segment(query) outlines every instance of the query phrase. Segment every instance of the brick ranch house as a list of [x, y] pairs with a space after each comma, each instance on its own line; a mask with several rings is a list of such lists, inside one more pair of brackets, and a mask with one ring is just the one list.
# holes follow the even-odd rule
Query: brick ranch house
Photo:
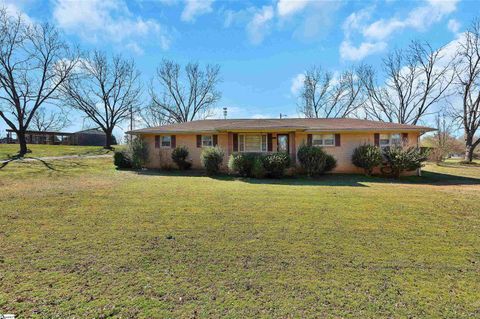
[[178, 146], [186, 146], [189, 151], [189, 159], [192, 163], [192, 168], [202, 168], [200, 156], [203, 147], [218, 146], [225, 151], [224, 167], [226, 167], [230, 154], [238, 152], [288, 152], [295, 162], [298, 147], [303, 144], [322, 147], [326, 152], [334, 156], [337, 161], [337, 166], [334, 172], [343, 173], [357, 173], [362, 171], [351, 163], [351, 157], [355, 148], [365, 143], [385, 147], [392, 145], [419, 146], [419, 138], [423, 133], [434, 130], [429, 127], [345, 118], [337, 119], [320, 119], [289, 118], [285, 119], [230, 119], [202, 120], [134, 130], [127, 133], [142, 137], [147, 142], [150, 150], [150, 157], [147, 168], [160, 168], [167, 165], [173, 165], [171, 158], [172, 149]]

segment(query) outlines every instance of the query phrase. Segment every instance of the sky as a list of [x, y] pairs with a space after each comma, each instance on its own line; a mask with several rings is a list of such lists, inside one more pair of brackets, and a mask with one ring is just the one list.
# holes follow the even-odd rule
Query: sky
[[[301, 74], [314, 64], [335, 73], [361, 63], [368, 63], [379, 69], [386, 54], [393, 49], [407, 47], [411, 40], [428, 40], [435, 49], [456, 40], [476, 16], [480, 17], [480, 8], [477, 1], [443, 0], [415, 1], [334, 1], [278, 0], [262, 1], [174, 0], [76, 0], [0, 0], [10, 12], [20, 12], [33, 21], [54, 23], [63, 33], [68, 42], [79, 45], [83, 50], [100, 49], [109, 54], [119, 54], [134, 59], [146, 86], [162, 59], [171, 59], [183, 65], [192, 61], [201, 64], [220, 64], [222, 81], [219, 86], [222, 96], [216, 108], [228, 107], [228, 118], [278, 118], [280, 113], [297, 118], [297, 96], [301, 83]], [[80, 114], [72, 112], [73, 124], [64, 131], [75, 131], [87, 125]], [[0, 132], [4, 132], [6, 125], [0, 121]], [[122, 136], [121, 127], [115, 135]], [[145, 102], [149, 99], [145, 93]]]

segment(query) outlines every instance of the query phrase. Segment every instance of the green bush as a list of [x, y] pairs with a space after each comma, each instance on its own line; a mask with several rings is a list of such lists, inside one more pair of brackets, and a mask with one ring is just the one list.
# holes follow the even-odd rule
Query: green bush
[[128, 145], [128, 150], [129, 156], [131, 160], [131, 164], [133, 168], [138, 169], [144, 167], [148, 160], [149, 154], [148, 144], [141, 138], [134, 138]]
[[132, 168], [132, 165], [128, 152], [123, 150], [121, 151], [115, 151], [114, 154], [114, 165], [118, 168], [123, 169]]
[[222, 165], [224, 155], [224, 151], [221, 148], [217, 147], [209, 147], [203, 149], [201, 155], [201, 160], [202, 164], [205, 168], [207, 173], [207, 175], [214, 175], [218, 173], [220, 169], [221, 163]]
[[252, 169], [254, 165], [255, 159], [260, 155], [253, 153], [236, 153], [231, 155], [229, 159], [228, 166], [229, 170], [241, 176], [248, 177], [252, 177]]
[[337, 164], [337, 160], [331, 155], [330, 154], [326, 154], [325, 164], [324, 171], [325, 172], [329, 172], [336, 168]]
[[254, 178], [263, 178], [267, 175], [267, 171], [265, 169], [264, 164], [262, 158], [258, 156], [254, 160], [252, 169], [251, 173]]
[[372, 174], [374, 168], [379, 166], [382, 162], [382, 154], [380, 148], [376, 146], [367, 144], [359, 146], [355, 149], [352, 158], [352, 163], [356, 166], [360, 168], [364, 169], [365, 174], [368, 176]]
[[290, 165], [290, 156], [286, 153], [282, 153], [277, 153], [264, 154], [258, 153], [238, 153], [230, 155], [228, 166], [230, 171], [245, 177], [251, 177], [262, 178], [266, 176], [274, 178], [278, 178], [284, 176], [285, 171]]
[[179, 146], [174, 149], [171, 154], [171, 157], [173, 161], [178, 167], [181, 170], [187, 170], [191, 168], [192, 164], [192, 163], [187, 160], [189, 153], [188, 148], [184, 146]]
[[267, 175], [270, 177], [277, 178], [283, 177], [286, 169], [290, 166], [291, 159], [288, 153], [279, 152], [277, 153], [272, 153], [262, 156], [261, 159], [262, 162]]
[[413, 171], [417, 169], [422, 167], [424, 162], [428, 159], [428, 151], [421, 150], [420, 148], [414, 147], [405, 148], [399, 147], [389, 147], [384, 149], [383, 155], [385, 160], [384, 167], [382, 170], [384, 172], [388, 171], [395, 178], [399, 178], [401, 174], [405, 171]]
[[332, 156], [328, 154], [321, 148], [312, 146], [302, 145], [297, 152], [298, 160], [302, 169], [303, 169], [308, 176], [314, 176], [322, 174], [335, 168], [336, 164], [336, 160]]

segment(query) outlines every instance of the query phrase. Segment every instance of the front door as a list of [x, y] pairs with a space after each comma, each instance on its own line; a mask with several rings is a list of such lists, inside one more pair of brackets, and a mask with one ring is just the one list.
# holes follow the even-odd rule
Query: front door
[[289, 152], [289, 135], [287, 134], [278, 134], [277, 137], [277, 151], [280, 152]]

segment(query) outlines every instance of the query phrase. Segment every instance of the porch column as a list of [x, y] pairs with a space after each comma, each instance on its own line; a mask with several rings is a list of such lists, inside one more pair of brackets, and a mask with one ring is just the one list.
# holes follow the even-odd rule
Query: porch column
[[227, 159], [233, 152], [233, 134], [232, 132], [228, 132], [228, 136], [227, 151]]
[[295, 136], [295, 132], [291, 132], [290, 131], [289, 136], [290, 154], [292, 162], [292, 163], [296, 163], [296, 149]]

